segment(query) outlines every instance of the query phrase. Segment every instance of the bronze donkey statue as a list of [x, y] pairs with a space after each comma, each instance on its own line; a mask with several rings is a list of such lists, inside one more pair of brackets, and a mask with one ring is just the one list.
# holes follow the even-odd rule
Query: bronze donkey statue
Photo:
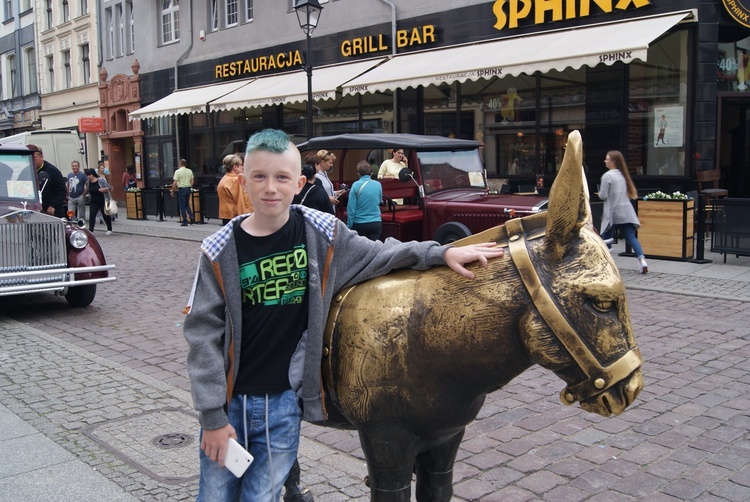
[[416, 496], [419, 501], [450, 501], [452, 494], [452, 468], [467, 424], [476, 417], [488, 393], [497, 390], [535, 363], [555, 372], [567, 385], [560, 395], [566, 405], [578, 401], [583, 409], [605, 416], [622, 413], [642, 389], [641, 357], [633, 336], [623, 282], [606, 246], [591, 227], [591, 216], [582, 160], [581, 136], [576, 130], [570, 135], [562, 167], [550, 193], [548, 212], [513, 220], [457, 243], [494, 241], [507, 249], [504, 257], [491, 261], [487, 269], [477, 268], [475, 281], [468, 281], [444, 267], [423, 272], [401, 271], [346, 289], [336, 298], [328, 320], [323, 368], [328, 398], [359, 433], [368, 468], [372, 501], [409, 501], [412, 475], [416, 471]]

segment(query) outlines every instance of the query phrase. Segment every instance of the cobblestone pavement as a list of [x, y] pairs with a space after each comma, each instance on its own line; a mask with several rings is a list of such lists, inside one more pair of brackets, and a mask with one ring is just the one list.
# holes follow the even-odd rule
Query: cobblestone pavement
[[[645, 389], [632, 407], [619, 417], [602, 418], [561, 404], [557, 396], [564, 384], [552, 374], [536, 366], [490, 396], [476, 421], [467, 429], [454, 475], [456, 500], [750, 500], [750, 379], [748, 362], [750, 335], [745, 313], [750, 301], [750, 284], [741, 280], [649, 273], [646, 277], [623, 269], [634, 329], [644, 358]], [[0, 404], [140, 500], [188, 500], [195, 496], [196, 446], [184, 363], [186, 347], [181, 333], [182, 307], [192, 280], [198, 239], [213, 228], [190, 229], [190, 234], [169, 221], [152, 231], [132, 225], [137, 233], [161, 233], [173, 239], [123, 234], [129, 224], [122, 222], [112, 236], [100, 238], [109, 261], [117, 264], [117, 283], [101, 286], [93, 306], [80, 310], [69, 309], [64, 300], [45, 294], [6, 299], [0, 304]], [[369, 500], [362, 479], [366, 470], [355, 434], [305, 424], [301, 449], [302, 479], [320, 501]], [[167, 442], [189, 442], [177, 450], [160, 450], [150, 442], [160, 436]], [[13, 500], [26, 500], [23, 493], [12, 493]]]

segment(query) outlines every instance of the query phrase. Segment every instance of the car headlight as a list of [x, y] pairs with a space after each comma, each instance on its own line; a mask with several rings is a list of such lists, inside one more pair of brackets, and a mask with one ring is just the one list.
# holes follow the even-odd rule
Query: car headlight
[[88, 237], [85, 232], [79, 230], [75, 230], [70, 234], [69, 241], [72, 246], [77, 249], [82, 249], [87, 246], [88, 242]]

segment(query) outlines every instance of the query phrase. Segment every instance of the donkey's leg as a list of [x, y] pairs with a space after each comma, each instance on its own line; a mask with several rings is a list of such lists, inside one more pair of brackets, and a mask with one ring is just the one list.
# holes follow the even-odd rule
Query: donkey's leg
[[369, 485], [371, 490], [371, 501], [378, 502], [409, 502], [410, 498], [415, 448], [415, 438], [413, 434], [389, 423], [388, 426], [362, 427], [359, 431], [360, 440], [366, 460], [368, 468]]
[[416, 460], [416, 472], [417, 476], [416, 491], [416, 499], [420, 502], [447, 502], [451, 500], [453, 493], [453, 467], [457, 453], [465, 431], [463, 428], [461, 431], [441, 445], [417, 455]]

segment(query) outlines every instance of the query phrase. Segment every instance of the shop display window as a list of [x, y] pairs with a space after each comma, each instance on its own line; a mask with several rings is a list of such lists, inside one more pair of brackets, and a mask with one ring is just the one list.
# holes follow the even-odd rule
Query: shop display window
[[629, 75], [626, 161], [635, 176], [686, 176], [685, 149], [686, 142], [688, 54], [687, 31], [683, 30], [666, 36], [649, 47], [647, 62], [635, 61], [628, 66]]

